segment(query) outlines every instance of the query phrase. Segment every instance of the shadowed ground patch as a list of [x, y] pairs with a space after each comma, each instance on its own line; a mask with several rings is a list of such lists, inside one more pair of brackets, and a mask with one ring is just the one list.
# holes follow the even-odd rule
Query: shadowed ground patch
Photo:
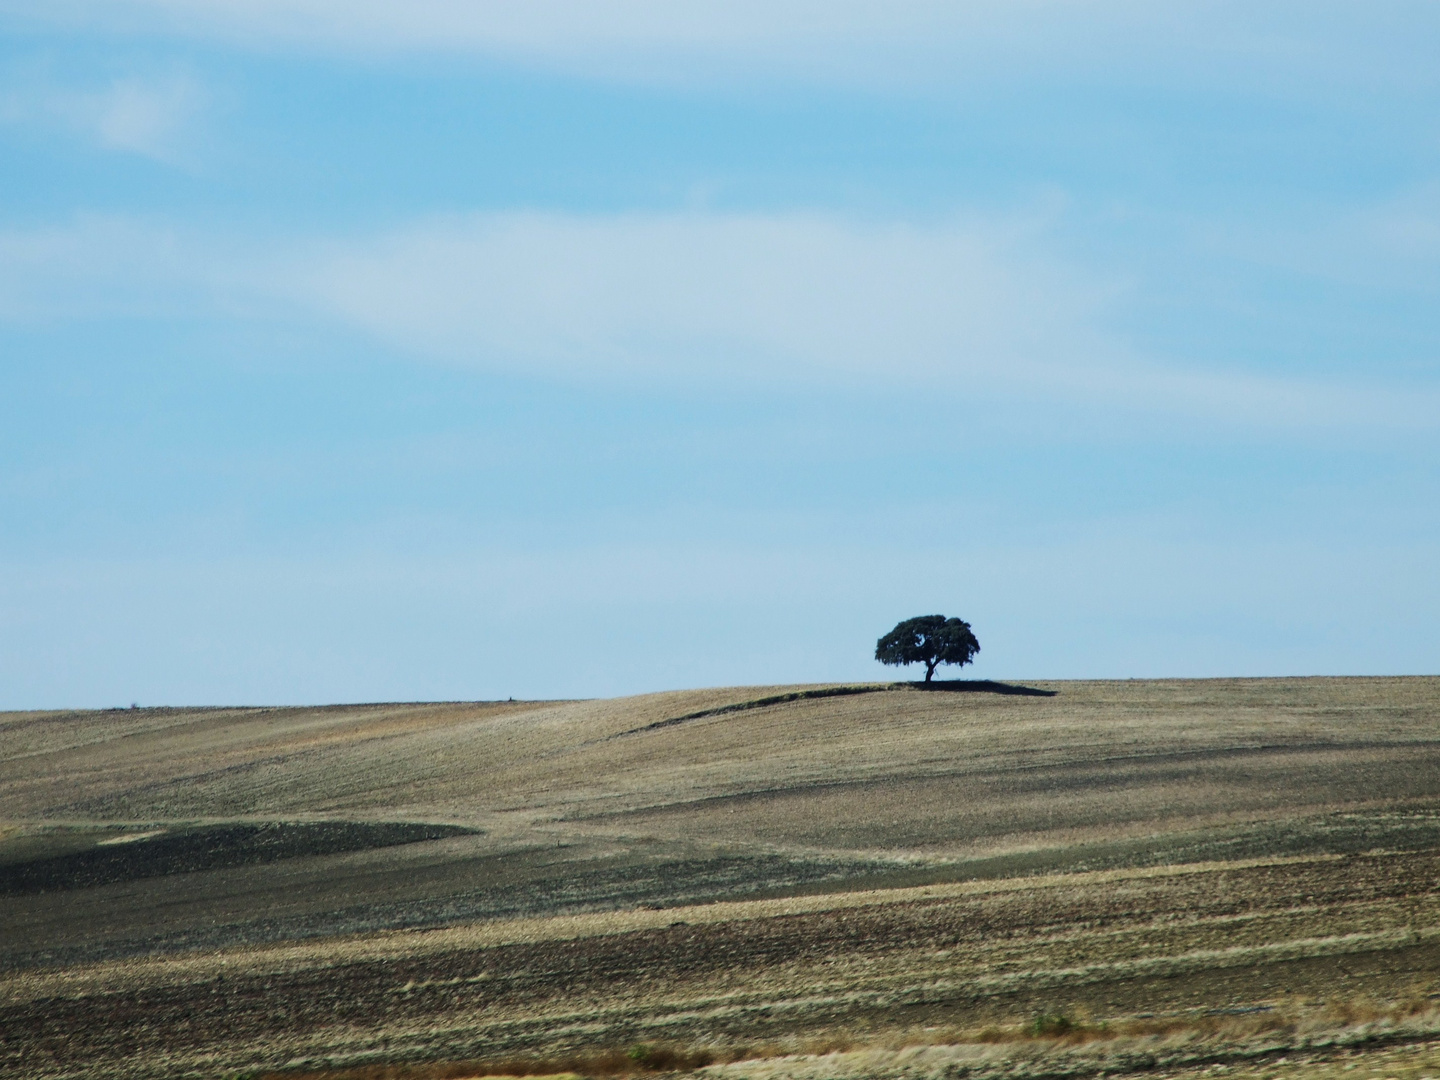
[[315, 822], [309, 823], [265, 823], [165, 828], [97, 837], [90, 848], [0, 866], [0, 896], [21, 896], [64, 891], [199, 871], [270, 863], [297, 857], [333, 854], [395, 846], [476, 832], [460, 826], [405, 823]]

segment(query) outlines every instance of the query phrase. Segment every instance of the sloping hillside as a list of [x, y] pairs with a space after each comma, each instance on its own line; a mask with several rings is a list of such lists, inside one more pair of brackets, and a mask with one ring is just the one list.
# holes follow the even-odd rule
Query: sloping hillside
[[718, 839], [792, 841], [812, 805], [852, 816], [843, 807], [876, 798], [890, 810], [857, 814], [872, 829], [895, 822], [892, 835], [844, 836], [824, 812], [811, 840], [847, 848], [888, 850], [908, 840], [928, 849], [969, 850], [978, 837], [1079, 828], [1110, 836], [1122, 820], [1144, 823], [1167, 817], [1303, 811], [1306, 807], [1431, 795], [1440, 730], [1435, 679], [1316, 679], [1033, 684], [1054, 696], [986, 691], [939, 692], [886, 688], [767, 687], [673, 693], [597, 702], [346, 706], [309, 709], [173, 709], [0, 716], [0, 821], [156, 821], [255, 817], [422, 818], [490, 828], [510, 822], [571, 822], [640, 812], [659, 829], [657, 811], [684, 812]]
[[[1440, 852], [1440, 678], [978, 684], [760, 687], [671, 693], [616, 700], [6, 714], [0, 717], [0, 955], [9, 1030], [30, 1032], [7, 1050], [19, 1075], [109, 1075], [123, 1056], [118, 1017], [162, 998], [190, 1016], [228, 970], [226, 1038], [176, 1022], [157, 1038], [155, 1072], [226, 1062], [413, 1060], [598, 1053], [644, 1039], [732, 1049], [742, 1044], [1010, 1021], [1054, 1007], [1122, 1017], [1145, 1011], [1272, 1007], [1283, 996], [1333, 997], [1337, 978], [1380, 1000], [1435, 991], [1433, 857]], [[88, 1049], [55, 1050], [58, 1030], [87, 1029]]]

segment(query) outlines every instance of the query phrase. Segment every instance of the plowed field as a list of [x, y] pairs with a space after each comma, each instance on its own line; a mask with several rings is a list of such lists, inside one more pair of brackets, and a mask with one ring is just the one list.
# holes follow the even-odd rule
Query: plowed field
[[1440, 1031], [1440, 678], [1089, 683], [963, 684], [936, 691], [891, 686], [739, 688], [607, 701], [0, 715], [0, 1076], [227, 1076], [271, 1073], [415, 1077], [575, 1071], [588, 1074], [690, 1070], [761, 1077], [1079, 1075], [1145, 1070], [1338, 1070], [1386, 1060], [1387, 1076], [1426, 1074]]

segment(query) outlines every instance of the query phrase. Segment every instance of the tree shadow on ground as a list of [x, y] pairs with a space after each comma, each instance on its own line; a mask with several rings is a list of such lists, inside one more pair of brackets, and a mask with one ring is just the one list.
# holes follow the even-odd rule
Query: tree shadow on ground
[[928, 683], [920, 681], [899, 684], [919, 690], [938, 692], [974, 692], [1024, 696], [1047, 697], [1057, 696], [1057, 691], [1004, 683], [991, 680], [954, 680], [935, 680]]

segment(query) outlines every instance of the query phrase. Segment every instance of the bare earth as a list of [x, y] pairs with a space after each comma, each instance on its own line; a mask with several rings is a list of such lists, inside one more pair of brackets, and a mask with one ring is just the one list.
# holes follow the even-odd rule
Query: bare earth
[[298, 709], [164, 709], [0, 714], [0, 1074], [7, 1077], [468, 1076], [508, 1073], [699, 1071], [712, 1078], [1171, 1075], [1440, 1077], [1440, 677], [954, 684], [933, 692], [893, 686], [733, 688], [600, 701], [372, 705]]

